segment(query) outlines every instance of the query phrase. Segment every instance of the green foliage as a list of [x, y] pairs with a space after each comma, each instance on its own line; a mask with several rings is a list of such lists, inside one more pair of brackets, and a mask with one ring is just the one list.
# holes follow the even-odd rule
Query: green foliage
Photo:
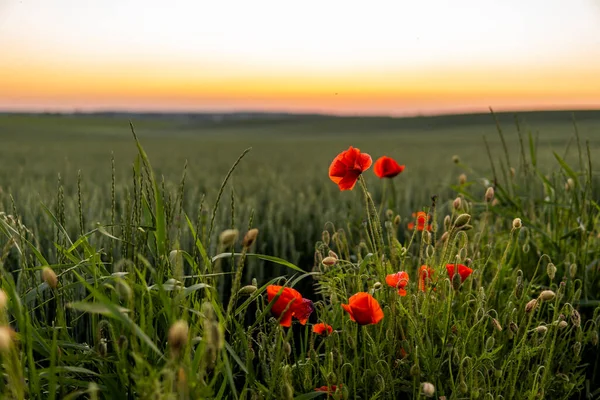
[[[568, 399], [582, 393], [595, 397], [593, 382], [597, 382], [600, 267], [600, 196], [598, 178], [592, 166], [600, 141], [584, 142], [582, 132], [597, 132], [598, 124], [588, 120], [573, 129], [572, 140], [564, 136], [564, 126], [555, 121], [538, 135], [517, 120], [513, 133], [498, 118], [499, 139], [487, 138], [489, 157], [474, 133], [494, 128], [494, 124], [432, 129], [416, 137], [411, 126], [400, 129], [393, 120], [352, 120], [374, 128], [376, 136], [339, 135], [345, 120], [312, 118], [264, 123], [272, 131], [258, 134], [259, 123], [183, 127], [169, 138], [160, 133], [176, 127], [167, 121], [144, 121], [134, 141], [114, 132], [101, 133], [102, 120], [48, 117], [37, 120], [0, 116], [0, 129], [24, 129], [28, 140], [11, 139], [0, 151], [7, 168], [1, 170], [0, 285], [9, 302], [0, 311], [1, 398], [306, 399], [329, 397], [314, 388], [329, 387], [334, 398], [419, 398], [434, 387], [434, 398]], [[375, 157], [385, 154], [399, 159], [408, 169], [392, 181], [380, 182], [368, 170], [353, 192], [340, 192], [327, 177], [327, 167], [335, 155], [352, 144]], [[280, 326], [265, 291], [270, 283], [292, 287], [314, 300], [315, 311], [307, 325]], [[358, 291], [371, 293], [386, 315], [378, 324], [361, 326], [351, 320], [341, 306]], [[405, 270], [410, 277], [404, 297], [386, 284], [386, 275]], [[431, 216], [432, 231], [407, 230], [413, 212], [424, 210]], [[467, 264], [474, 272], [464, 280], [448, 276], [446, 265]], [[317, 321], [332, 325], [334, 333], [321, 337], [310, 330]], [[260, 230], [254, 244], [241, 239], [253, 226]], [[419, 286], [421, 265], [429, 266], [434, 273]], [[65, 127], [64, 134], [45, 138], [43, 121], [51, 131]], [[490, 185], [496, 190], [493, 200], [483, 196]], [[240, 230], [228, 238], [219, 235], [226, 229]], [[76, 136], [79, 129], [90, 129], [95, 135]], [[302, 137], [292, 131], [308, 127], [312, 130]], [[57, 274], [58, 286], [53, 282], [45, 267]], [[111, 130], [126, 129], [113, 120]], [[466, 173], [466, 182], [458, 182], [459, 173]]]

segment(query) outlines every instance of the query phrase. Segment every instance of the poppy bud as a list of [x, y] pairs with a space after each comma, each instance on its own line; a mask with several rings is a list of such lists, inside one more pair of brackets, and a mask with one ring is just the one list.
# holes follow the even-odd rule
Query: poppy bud
[[236, 229], [227, 229], [223, 231], [222, 231], [220, 235], [219, 236], [219, 242], [222, 246], [226, 248], [230, 247], [234, 244], [238, 237], [239, 231]]
[[466, 225], [470, 222], [471, 217], [470, 215], [465, 213], [458, 216], [454, 222], [454, 228], [458, 229]]
[[493, 200], [494, 196], [494, 191], [493, 187], [488, 187], [485, 193], [485, 200], [486, 202], [490, 202]]
[[494, 207], [499, 205], [499, 200], [496, 198], [494, 198], [491, 203], [492, 206]]
[[464, 379], [461, 379], [461, 381], [459, 385], [459, 391], [464, 394], [468, 393], [468, 387]]
[[386, 219], [391, 221], [393, 219], [394, 215], [394, 214], [393, 210], [389, 209], [387, 209], [386, 212]]
[[581, 349], [581, 344], [580, 342], [576, 342], [573, 346], [573, 353], [576, 357], [579, 356]]
[[329, 246], [331, 237], [330, 234], [330, 232], [326, 230], [325, 229], [322, 233], [322, 239], [323, 243], [327, 246]]
[[509, 325], [509, 329], [515, 334], [518, 333], [518, 325], [514, 322], [511, 321]]
[[373, 290], [379, 290], [381, 287], [382, 286], [381, 282], [375, 282], [373, 286]]
[[435, 392], [435, 387], [432, 383], [426, 382], [424, 383], [422, 383], [422, 390], [423, 394], [427, 397], [433, 397], [433, 396]]
[[555, 294], [553, 291], [549, 290], [545, 290], [540, 293], [539, 298], [543, 301], [550, 301], [554, 299], [555, 298]]
[[597, 346], [599, 341], [599, 336], [597, 331], [595, 330], [594, 330], [591, 335], [591, 337], [590, 341], [593, 346]]
[[501, 332], [503, 329], [500, 323], [497, 319], [493, 318], [492, 321], [492, 323], [494, 327], [497, 331]]
[[238, 295], [247, 296], [251, 296], [257, 290], [257, 286], [253, 285], [245, 285], [247, 286], [243, 286], [238, 292]]
[[330, 267], [335, 265], [336, 264], [338, 260], [336, 258], [328, 256], [329, 257], [325, 257], [322, 261], [322, 265], [323, 264]]
[[512, 223], [513, 229], [520, 229], [522, 226], [522, 222], [520, 218], [515, 218]]
[[462, 205], [462, 201], [460, 197], [457, 197], [453, 202], [453, 207], [455, 210], [459, 210], [460, 209]]
[[572, 178], [568, 178], [566, 183], [565, 184], [565, 190], [568, 191], [572, 190], [575, 186], [575, 183], [573, 179]]
[[291, 353], [291, 347], [290, 343], [286, 341], [285, 343], [284, 341], [283, 348], [285, 353], [288, 357]]
[[330, 257], [332, 257], [336, 259], [339, 259], [338, 255], [333, 251], [331, 250], [329, 250], [328, 255]]
[[538, 302], [538, 300], [536, 299], [532, 299], [526, 304], [525, 308], [525, 312], [528, 313], [534, 311], [537, 306]]
[[418, 365], [419, 364], [414, 364], [410, 369], [410, 375], [414, 377], [421, 375], [420, 374], [420, 369]]
[[289, 382], [285, 382], [284, 386], [283, 387], [283, 398], [286, 400], [293, 400], [294, 398], [294, 392], [293, 388]]
[[577, 310], [573, 310], [571, 316], [571, 321], [573, 325], [577, 328], [579, 328], [581, 324], [581, 317], [578, 311]]
[[394, 218], [393, 223], [395, 227], [398, 227], [400, 225], [401, 221], [401, 217], [398, 215], [397, 214]]
[[423, 231], [423, 240], [426, 244], [430, 244], [431, 242], [431, 233], [428, 231]]
[[464, 185], [467, 181], [467, 177], [464, 173], [459, 176], [459, 181], [460, 185]]
[[461, 277], [459, 273], [455, 273], [452, 278], [452, 286], [454, 290], [458, 290], [460, 287], [462, 283], [462, 281]]
[[517, 284], [515, 288], [515, 297], [518, 299], [520, 299], [523, 293], [523, 286], [522, 282], [517, 282]]
[[557, 326], [558, 326], [559, 329], [563, 329], [567, 327], [568, 325], [569, 324], [565, 321], [560, 321]]
[[106, 339], [102, 338], [99, 343], [98, 346], [98, 352], [101, 357], [105, 357], [107, 354], [108, 349], [107, 348], [107, 343]]
[[451, 217], [448, 215], [446, 215], [444, 219], [444, 227], [446, 231], [450, 230], [451, 224]]
[[45, 283], [52, 289], [56, 289], [58, 282], [57, 276], [54, 271], [50, 268], [45, 266], [42, 270], [42, 278]]
[[168, 343], [170, 347], [174, 354], [178, 354], [181, 349], [184, 348], [187, 343], [189, 330], [187, 322], [183, 320], [177, 320], [170, 328], [168, 334]]
[[4, 353], [9, 351], [12, 346], [13, 342], [14, 332], [10, 327], [4, 326], [0, 326], [0, 354]]
[[458, 155], [453, 155], [452, 160], [455, 164], [458, 164], [460, 161], [460, 159]]
[[485, 347], [487, 351], [491, 351], [493, 348], [495, 344], [495, 340], [493, 336], [489, 336], [486, 341], [485, 343]]
[[547, 273], [550, 279], [553, 280], [555, 276], [557, 270], [556, 266], [552, 263], [548, 263], [547, 268]]
[[243, 239], [243, 246], [246, 247], [250, 247], [254, 242], [259, 232], [258, 229], [254, 228], [248, 231], [245, 235]]
[[0, 290], [0, 312], [2, 312], [6, 307], [8, 302], [8, 298], [5, 292], [1, 289]]
[[443, 233], [440, 239], [441, 242], [445, 242], [447, 241], [449, 236], [449, 231], [448, 233], [447, 231]]
[[542, 336], [546, 334], [547, 330], [548, 330], [546, 326], [542, 325], [539, 326], [535, 328], [537, 329], [535, 329], [538, 334], [542, 335]]
[[569, 272], [571, 279], [574, 279], [576, 277], [577, 271], [577, 264], [573, 263], [572, 263], [569, 268]]

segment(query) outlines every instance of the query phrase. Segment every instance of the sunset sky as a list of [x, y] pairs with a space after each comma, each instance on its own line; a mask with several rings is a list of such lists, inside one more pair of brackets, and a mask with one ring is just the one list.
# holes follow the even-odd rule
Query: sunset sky
[[553, 0], [361, 1], [307, 0], [303, 1], [107, 0], [0, 0], [0, 110], [67, 111], [77, 110], [186, 111], [271, 111], [398, 115], [485, 111], [491, 106], [496, 110], [600, 108], [600, 0]]

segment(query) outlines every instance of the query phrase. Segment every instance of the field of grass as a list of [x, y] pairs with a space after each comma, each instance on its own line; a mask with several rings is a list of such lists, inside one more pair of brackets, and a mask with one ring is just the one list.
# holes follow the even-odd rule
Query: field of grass
[[[0, 285], [8, 300], [4, 307], [0, 294], [0, 357], [3, 367], [1, 398], [306, 399], [328, 396], [327, 389], [334, 398], [417, 398], [421, 396], [450, 399], [583, 398], [600, 395], [598, 340], [600, 272], [600, 170], [595, 161], [600, 153], [600, 112], [578, 112], [575, 125], [569, 112], [497, 115], [501, 135], [492, 115], [478, 115], [404, 119], [307, 116], [255, 116], [249, 119], [106, 115], [86, 116], [0, 115]], [[352, 191], [340, 191], [327, 175], [333, 158], [352, 145], [376, 159], [386, 154], [407, 167], [397, 178], [380, 180], [370, 168], [362, 174], [369, 196], [359, 183]], [[267, 285], [293, 286], [316, 306], [305, 326], [295, 320], [289, 329], [277, 323], [281, 296], [269, 302]], [[375, 324], [359, 325], [340, 307], [359, 292], [370, 292], [379, 303], [385, 316]], [[425, 211], [432, 217], [432, 232], [406, 229], [414, 212]], [[400, 271], [409, 273], [406, 297], [386, 285], [387, 275]], [[467, 264], [474, 272], [462, 282], [447, 275], [446, 264]], [[310, 331], [317, 322], [326, 322], [335, 330], [324, 338]], [[430, 266], [433, 276], [420, 291], [420, 266]], [[220, 233], [235, 228], [240, 234], [231, 244]], [[242, 240], [251, 227], [259, 230], [255, 241]], [[483, 199], [489, 186], [495, 189], [494, 199]], [[131, 118], [139, 141], [137, 146], [128, 123]], [[523, 227], [513, 227], [514, 218], [521, 218]], [[331, 253], [335, 261], [322, 263]]]

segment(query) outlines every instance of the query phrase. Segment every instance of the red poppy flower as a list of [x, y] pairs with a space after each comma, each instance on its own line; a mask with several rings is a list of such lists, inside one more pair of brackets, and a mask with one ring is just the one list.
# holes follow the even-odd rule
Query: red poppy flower
[[338, 386], [341, 390], [342, 386], [341, 383], [339, 386], [333, 385], [329, 387], [327, 386], [323, 386], [314, 389], [315, 391], [320, 392], [334, 393], [337, 390]]
[[280, 325], [286, 327], [291, 327], [292, 317], [297, 318], [302, 325], [305, 325], [314, 309], [312, 302], [308, 299], [304, 299], [300, 293], [292, 288], [273, 285], [269, 285], [267, 288], [268, 301], [271, 303], [278, 293], [282, 290], [281, 294], [272, 306], [271, 311], [274, 316], [280, 319]]
[[341, 190], [351, 190], [355, 185], [360, 175], [371, 166], [372, 160], [370, 155], [363, 153], [357, 148], [350, 146], [348, 150], [342, 152], [334, 159], [329, 168], [329, 176], [331, 180], [337, 184]]
[[431, 216], [424, 212], [420, 211], [421, 212], [413, 213], [412, 216], [416, 218], [416, 226], [414, 222], [410, 222], [407, 226], [409, 230], [414, 230], [415, 226], [418, 231], [428, 230], [430, 232], [432, 228], [430, 224], [427, 223], [431, 220]]
[[333, 332], [333, 328], [329, 325], [324, 323], [318, 323], [314, 325], [313, 324], [312, 332], [313, 332], [319, 335], [326, 336], [332, 333]]
[[[462, 283], [473, 271], [472, 269], [462, 264], [458, 264], [458, 269], [457, 273], [460, 275], [461, 281]], [[455, 264], [447, 264], [446, 266], [450, 280], [452, 280], [455, 273]]]
[[388, 286], [392, 287], [397, 288], [400, 296], [406, 296], [407, 291], [403, 288], [407, 286], [409, 279], [408, 273], [404, 271], [401, 271], [396, 273], [392, 274], [386, 276], [386, 282]]
[[399, 165], [395, 160], [391, 158], [386, 156], [382, 156], [375, 162], [374, 167], [374, 173], [380, 178], [392, 178], [404, 171], [405, 165]]
[[419, 290], [424, 291], [425, 291], [427, 286], [431, 284], [434, 270], [425, 265], [424, 265], [420, 267], [419, 274], [419, 283], [418, 281]]
[[351, 319], [361, 325], [376, 324], [385, 316], [377, 300], [368, 293], [364, 292], [359, 292], [349, 298], [349, 304], [341, 304], [344, 310], [349, 313]]

